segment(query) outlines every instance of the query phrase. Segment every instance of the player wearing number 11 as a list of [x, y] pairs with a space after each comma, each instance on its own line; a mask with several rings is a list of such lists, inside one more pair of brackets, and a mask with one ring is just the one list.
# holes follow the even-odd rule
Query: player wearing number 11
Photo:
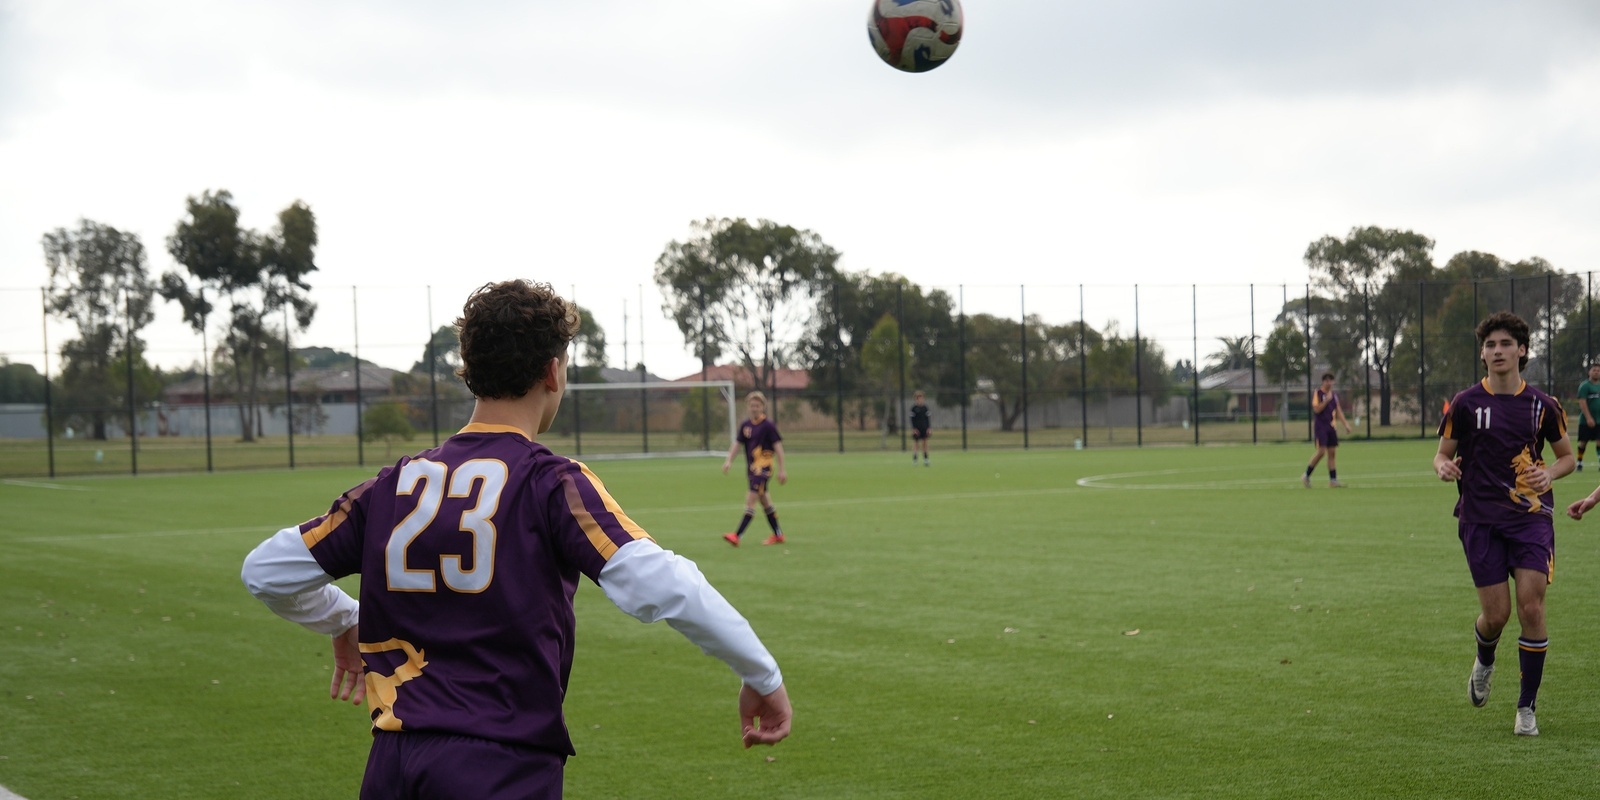
[[[1512, 611], [1511, 581], [1515, 582], [1515, 606], [1520, 626], [1519, 649], [1521, 684], [1513, 733], [1538, 736], [1535, 710], [1549, 642], [1546, 629], [1545, 596], [1554, 568], [1553, 481], [1574, 472], [1575, 463], [1560, 402], [1524, 382], [1519, 371], [1527, 364], [1529, 326], [1513, 313], [1499, 312], [1482, 321], [1476, 332], [1488, 377], [1452, 398], [1440, 426], [1440, 443], [1433, 464], [1439, 479], [1457, 482], [1458, 500], [1455, 509], [1459, 534], [1481, 606], [1474, 628], [1478, 651], [1468, 681], [1468, 697], [1473, 706], [1486, 705], [1495, 668], [1496, 645]], [[1543, 447], [1548, 443], [1556, 461], [1546, 467]]]
[[[362, 798], [560, 798], [564, 761], [573, 751], [561, 709], [573, 660], [574, 594], [581, 576], [595, 582], [618, 608], [644, 622], [662, 619], [742, 678], [738, 702], [744, 745], [773, 744], [788, 736], [791, 710], [778, 666], [742, 616], [708, 583], [693, 563], [662, 548], [626, 514], [587, 466], [553, 453], [537, 441], [555, 418], [566, 384], [566, 351], [578, 328], [577, 309], [544, 284], [510, 281], [484, 286], [470, 297], [459, 320], [461, 376], [477, 400], [470, 424], [436, 448], [405, 458], [343, 494], [325, 515], [276, 533], [247, 556], [242, 576], [250, 591], [281, 616], [332, 638], [335, 665], [330, 693], [337, 699], [370, 700], [374, 734], [361, 791]], [[359, 604], [330, 582], [353, 573], [361, 576]]]

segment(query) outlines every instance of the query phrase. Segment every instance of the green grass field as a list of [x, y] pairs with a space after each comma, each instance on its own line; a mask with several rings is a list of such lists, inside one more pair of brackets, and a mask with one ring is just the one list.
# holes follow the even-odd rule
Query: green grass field
[[[1549, 606], [1552, 647], [1541, 698], [1539, 739], [1511, 735], [1516, 688], [1515, 622], [1501, 646], [1501, 669], [1488, 708], [1472, 709], [1464, 696], [1476, 604], [1449, 512], [1455, 492], [1430, 476], [1431, 442], [1354, 443], [1341, 448], [1342, 491], [1298, 485], [1308, 446], [936, 452], [933, 468], [913, 467], [903, 454], [792, 455], [789, 484], [774, 491], [790, 543], [731, 549], [717, 537], [737, 521], [743, 484], [709, 459], [601, 462], [595, 468], [624, 507], [665, 546], [690, 557], [748, 618], [782, 664], [797, 712], [792, 738], [773, 749], [739, 748], [733, 674], [663, 625], [644, 626], [616, 611], [592, 584], [578, 592], [579, 646], [566, 712], [579, 755], [568, 763], [567, 795], [576, 798], [1238, 798], [1580, 797], [1600, 789], [1600, 592], [1600, 521], [1558, 521], [1559, 558]], [[313, 516], [370, 470], [347, 468], [0, 482], [0, 784], [32, 800], [79, 798], [353, 798], [368, 746], [366, 711], [326, 699], [330, 660], [326, 640], [274, 617], [238, 583], [242, 556], [275, 528]], [[1593, 486], [1586, 472], [1557, 484], [1562, 504]]]

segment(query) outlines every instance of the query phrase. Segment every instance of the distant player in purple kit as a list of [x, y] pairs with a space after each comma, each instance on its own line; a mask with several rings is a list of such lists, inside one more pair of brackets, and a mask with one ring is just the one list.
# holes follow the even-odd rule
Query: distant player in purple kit
[[1326, 372], [1321, 379], [1321, 385], [1312, 396], [1312, 410], [1314, 419], [1313, 432], [1316, 449], [1302, 476], [1302, 484], [1309, 489], [1314, 468], [1326, 454], [1328, 462], [1329, 486], [1333, 488], [1343, 487], [1337, 476], [1336, 453], [1339, 442], [1334, 426], [1336, 420], [1343, 426], [1347, 435], [1351, 433], [1351, 427], [1344, 415], [1334, 385], [1335, 375]]
[[[1525, 383], [1519, 372], [1526, 364], [1530, 330], [1524, 321], [1510, 312], [1499, 312], [1482, 321], [1475, 331], [1489, 376], [1452, 398], [1440, 426], [1440, 444], [1432, 465], [1441, 480], [1457, 482], [1459, 498], [1455, 508], [1459, 534], [1482, 609], [1474, 624], [1478, 652], [1469, 677], [1468, 696], [1473, 706], [1484, 706], [1489, 695], [1499, 637], [1511, 614], [1512, 598], [1508, 577], [1515, 582], [1515, 605], [1520, 625], [1519, 652], [1521, 687], [1514, 727], [1516, 735], [1537, 736], [1536, 703], [1548, 646], [1545, 612], [1545, 593], [1553, 574], [1554, 544], [1552, 481], [1573, 473], [1575, 464], [1562, 409], [1557, 400]], [[1546, 467], [1543, 451], [1547, 442], [1557, 460]]]
[[914, 394], [914, 404], [911, 409], [910, 420], [913, 446], [912, 455], [913, 464], [916, 463], [918, 450], [920, 450], [924, 466], [928, 466], [928, 442], [931, 425], [929, 410], [925, 400], [925, 393], [917, 390]]
[[[644, 622], [662, 620], [732, 668], [743, 679], [738, 699], [744, 745], [777, 743], [790, 731], [791, 708], [777, 664], [747, 623], [705, 579], [693, 563], [662, 548], [622, 510], [598, 478], [581, 463], [554, 454], [535, 439], [552, 424], [566, 387], [567, 349], [579, 326], [576, 308], [544, 284], [510, 281], [483, 286], [468, 299], [458, 326], [463, 365], [459, 373], [477, 401], [469, 424], [438, 447], [401, 460], [340, 496], [327, 514], [278, 532], [247, 556], [241, 575], [250, 591], [279, 615], [332, 638], [335, 667], [329, 693], [336, 699], [371, 702], [374, 735], [361, 790], [361, 798], [560, 798], [565, 759], [574, 753], [562, 710], [573, 660], [575, 618], [572, 600], [581, 576], [595, 582], [617, 607]], [[361, 576], [359, 603], [330, 582], [353, 573]]]
[[740, 424], [735, 443], [731, 446], [722, 468], [724, 475], [729, 471], [734, 457], [742, 445], [745, 450], [748, 488], [743, 516], [737, 530], [723, 535], [724, 540], [737, 547], [754, 514], [754, 508], [758, 499], [763, 508], [772, 533], [765, 541], [766, 545], [783, 544], [785, 539], [769, 494], [769, 482], [775, 467], [777, 480], [781, 484], [787, 483], [782, 438], [772, 420], [766, 414], [767, 402], [763, 392], [753, 391], [746, 396], [749, 417]]

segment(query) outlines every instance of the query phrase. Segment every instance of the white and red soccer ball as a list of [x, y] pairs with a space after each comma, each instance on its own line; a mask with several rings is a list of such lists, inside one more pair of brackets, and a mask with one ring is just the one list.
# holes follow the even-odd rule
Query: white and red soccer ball
[[873, 0], [868, 23], [869, 38], [881, 59], [889, 65], [906, 72], [925, 72], [938, 67], [951, 57], [959, 45], [963, 29], [963, 13], [959, 0]]

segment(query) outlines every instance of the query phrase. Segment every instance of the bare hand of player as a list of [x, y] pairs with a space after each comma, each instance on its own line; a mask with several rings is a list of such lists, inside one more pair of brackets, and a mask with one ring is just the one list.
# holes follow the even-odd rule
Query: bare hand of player
[[331, 638], [335, 665], [330, 690], [330, 697], [337, 700], [348, 700], [353, 704], [359, 705], [363, 702], [365, 694], [364, 666], [359, 649], [358, 628], [353, 626], [342, 634]]
[[1448, 461], [1435, 461], [1436, 472], [1442, 481], [1456, 481], [1460, 479], [1462, 474], [1459, 464], [1460, 459], [1456, 458]]
[[786, 484], [787, 477], [785, 469], [780, 469], [777, 474], [777, 478], [780, 485]]
[[722, 473], [725, 474], [730, 470], [731, 460], [725, 460], [725, 461], [721, 468]]
[[781, 686], [770, 694], [763, 696], [747, 685], [741, 687], [739, 702], [743, 745], [747, 749], [756, 744], [773, 745], [789, 736], [792, 711], [785, 687]]
[[1527, 486], [1536, 493], [1541, 494], [1549, 490], [1552, 484], [1552, 480], [1549, 473], [1545, 468], [1533, 467], [1523, 473]]
[[1581, 520], [1585, 513], [1595, 507], [1597, 503], [1596, 499], [1592, 496], [1580, 499], [1569, 505], [1567, 509], [1567, 513], [1569, 517], [1575, 520]]

